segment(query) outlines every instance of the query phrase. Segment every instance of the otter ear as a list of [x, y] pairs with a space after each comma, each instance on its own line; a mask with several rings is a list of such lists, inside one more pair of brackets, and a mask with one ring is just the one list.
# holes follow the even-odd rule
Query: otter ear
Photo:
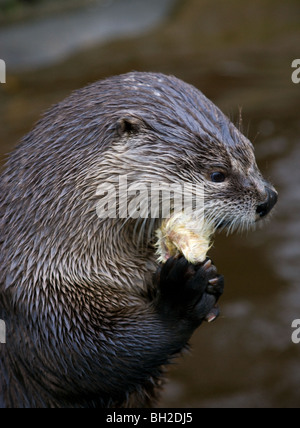
[[140, 119], [136, 117], [131, 116], [127, 116], [118, 120], [117, 125], [117, 131], [120, 137], [124, 136], [130, 136], [139, 134], [139, 133], [144, 126], [144, 122]]

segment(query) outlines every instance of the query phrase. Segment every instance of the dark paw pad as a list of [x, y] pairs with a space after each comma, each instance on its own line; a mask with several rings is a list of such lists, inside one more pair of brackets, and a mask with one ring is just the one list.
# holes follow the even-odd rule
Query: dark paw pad
[[219, 314], [219, 310], [216, 304], [223, 292], [224, 288], [224, 281], [223, 276], [218, 275], [217, 270], [209, 258], [203, 264], [193, 265], [183, 257], [176, 258], [170, 258], [164, 266], [159, 271], [157, 275], [157, 280], [159, 292], [159, 307], [164, 316], [171, 318], [187, 320], [193, 323], [193, 325], [199, 325], [205, 319], [210, 322], [217, 318]]

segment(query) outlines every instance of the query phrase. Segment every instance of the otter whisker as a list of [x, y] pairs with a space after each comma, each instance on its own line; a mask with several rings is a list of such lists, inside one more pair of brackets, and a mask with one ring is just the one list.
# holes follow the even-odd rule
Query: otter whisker
[[118, 230], [117, 229], [117, 234], [120, 234], [121, 232], [125, 227], [130, 220], [131, 220], [129, 216], [128, 218], [124, 219], [123, 223], [121, 223], [121, 224]]
[[234, 233], [234, 231], [238, 228], [239, 224], [239, 219], [237, 218], [235, 219], [233, 219], [227, 230], [227, 236], [229, 236], [229, 235]]
[[138, 242], [138, 246], [142, 245], [141, 246], [142, 250], [144, 250], [145, 242], [145, 235], [146, 227], [148, 220], [148, 218], [144, 218], [146, 219], [143, 219], [142, 226], [141, 226], [139, 234], [137, 244]]
[[148, 242], [151, 242], [154, 237], [155, 229], [159, 228], [158, 227], [158, 222], [156, 218], [152, 218], [150, 221], [150, 224], [148, 230]]
[[140, 217], [139, 216], [137, 220], [136, 218], [135, 225], [133, 231], [133, 240], [139, 244], [140, 237], [142, 232], [141, 231], [141, 230], [143, 226], [142, 218]]

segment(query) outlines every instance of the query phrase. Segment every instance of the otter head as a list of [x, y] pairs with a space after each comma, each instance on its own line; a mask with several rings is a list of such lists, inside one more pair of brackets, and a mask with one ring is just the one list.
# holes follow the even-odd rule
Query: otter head
[[246, 229], [254, 225], [261, 219], [266, 217], [277, 202], [277, 193], [271, 184], [263, 178], [256, 164], [253, 145], [231, 122], [222, 112], [197, 89], [173, 77], [148, 73], [133, 73], [106, 81], [113, 111], [109, 118], [115, 117], [115, 133], [106, 151], [103, 160], [111, 178], [115, 175], [126, 174], [131, 183], [189, 183], [204, 185], [204, 215], [218, 229], [226, 228], [230, 231]]

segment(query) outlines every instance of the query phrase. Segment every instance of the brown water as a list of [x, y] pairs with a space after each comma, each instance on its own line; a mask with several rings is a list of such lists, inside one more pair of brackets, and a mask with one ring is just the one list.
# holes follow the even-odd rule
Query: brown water
[[300, 407], [300, 345], [294, 345], [291, 340], [291, 322], [300, 316], [300, 214], [300, 85], [292, 84], [292, 60], [299, 58], [300, 22], [300, 4], [298, 0], [254, 0], [250, 2], [238, 0], [186, 0], [177, 3], [168, 14], [164, 9], [156, 27], [144, 32], [94, 45], [46, 67], [22, 72], [18, 68], [8, 72], [7, 85], [0, 85], [0, 152], [2, 161], [23, 134], [30, 130], [42, 111], [63, 98], [72, 90], [95, 80], [114, 74], [135, 70], [158, 71], [173, 74], [197, 86], [234, 120], [238, 120], [239, 108], [243, 106], [244, 132], [254, 141], [259, 164], [266, 177], [272, 181], [280, 192], [280, 200], [272, 219], [260, 229], [245, 236], [217, 236], [211, 255], [219, 269], [226, 276], [226, 293], [222, 301], [222, 316], [215, 324], [202, 326], [192, 339], [192, 352], [184, 356], [170, 371], [170, 379], [162, 400], [162, 406], [194, 407]]

